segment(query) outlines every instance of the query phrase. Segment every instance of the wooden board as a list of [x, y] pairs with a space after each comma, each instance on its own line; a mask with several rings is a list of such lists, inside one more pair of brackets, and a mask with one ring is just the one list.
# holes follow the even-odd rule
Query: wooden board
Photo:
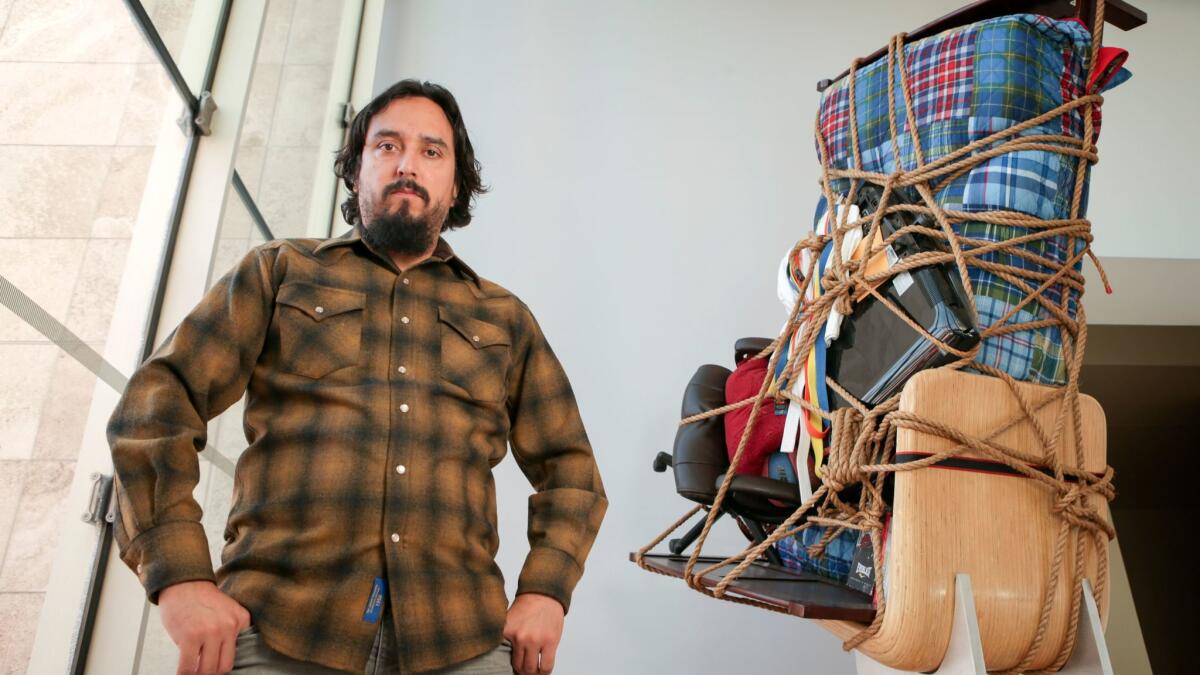
[[[794, 616], [815, 619], [835, 619], [866, 622], [873, 621], [875, 611], [870, 597], [817, 576], [783, 568], [763, 562], [756, 562], [746, 569], [727, 589], [728, 593], [772, 604]], [[689, 557], [666, 554], [648, 554], [644, 560], [653, 569], [681, 579]], [[735, 565], [727, 565], [704, 577], [700, 583], [709, 588], [714, 587]], [[704, 556], [698, 562], [697, 571], [726, 559]], [[630, 560], [635, 561], [635, 554], [630, 553]]]
[[[863, 653], [894, 669], [929, 672], [938, 668], [948, 644], [952, 617], [955, 573], [971, 575], [987, 669], [994, 670], [1016, 667], [1033, 640], [1048, 579], [1059, 520], [1052, 512], [1054, 494], [1038, 482], [1024, 477], [937, 466], [896, 474], [894, 508], [885, 575], [887, 608], [879, 632], [858, 647]], [[1019, 406], [1006, 385], [997, 378], [943, 369], [920, 372], [904, 387], [900, 408], [979, 437], [987, 436], [1018, 412]], [[1031, 667], [1049, 666], [1064, 642], [1071, 603], [1068, 593], [1075, 548], [1070, 545], [1054, 598], [1048, 633]], [[1084, 438], [1084, 470], [1099, 473], [1106, 467], [1105, 426], [1103, 411], [1093, 398], [1081, 395]], [[952, 440], [901, 428], [897, 438], [897, 454], [938, 452], [954, 447]], [[1028, 419], [995, 437], [997, 443], [1029, 453], [1042, 453], [1042, 447]], [[1098, 561], [1095, 546], [1085, 547], [1085, 574], [1097, 588]], [[823, 624], [844, 640], [861, 630], [862, 624], [828, 621]], [[1041, 409], [1037, 416], [1052, 433], [1059, 405], [1057, 400]], [[1023, 382], [1021, 386], [1035, 402], [1056, 390]], [[1057, 455], [1073, 465], [1075, 456], [1073, 435], [1069, 433]], [[1098, 599], [1102, 620], [1107, 622], [1108, 593]], [[1099, 496], [1090, 500], [1107, 517], [1107, 503]], [[969, 452], [964, 459], [987, 459]]]

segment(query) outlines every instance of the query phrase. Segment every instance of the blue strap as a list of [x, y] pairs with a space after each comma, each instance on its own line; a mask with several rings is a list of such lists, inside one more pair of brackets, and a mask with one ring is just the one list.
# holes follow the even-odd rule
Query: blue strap
[[[822, 410], [826, 412], [830, 411], [828, 388], [825, 384], [826, 378], [826, 354], [827, 350], [825, 339], [827, 324], [823, 324], [815, 346], [816, 354], [816, 365], [817, 381], [809, 384], [816, 387], [818, 401]], [[833, 240], [830, 240], [822, 252], [819, 264], [819, 274], [822, 279], [833, 247]], [[823, 428], [828, 427], [828, 420], [822, 419]]]

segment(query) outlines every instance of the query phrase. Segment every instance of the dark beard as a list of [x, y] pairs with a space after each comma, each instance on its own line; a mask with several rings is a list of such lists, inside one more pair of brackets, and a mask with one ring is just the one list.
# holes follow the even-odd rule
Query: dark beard
[[392, 253], [407, 256], [421, 255], [431, 249], [441, 228], [441, 221], [435, 224], [430, 222], [430, 217], [439, 215], [435, 213], [427, 213], [426, 217], [413, 217], [407, 204], [403, 204], [397, 213], [391, 214], [377, 215], [368, 226], [360, 223], [361, 238], [377, 252], [388, 254]]

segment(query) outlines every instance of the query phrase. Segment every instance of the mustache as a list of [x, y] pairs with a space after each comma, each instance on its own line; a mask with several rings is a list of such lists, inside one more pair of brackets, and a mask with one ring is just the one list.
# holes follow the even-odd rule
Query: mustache
[[385, 197], [396, 191], [404, 190], [412, 192], [421, 198], [424, 202], [428, 203], [430, 198], [427, 190], [411, 179], [403, 179], [387, 185], [383, 193]]

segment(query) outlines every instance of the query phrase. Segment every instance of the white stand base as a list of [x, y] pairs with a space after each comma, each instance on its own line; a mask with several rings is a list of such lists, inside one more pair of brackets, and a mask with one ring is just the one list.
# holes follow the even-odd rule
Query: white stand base
[[[987, 675], [969, 575], [959, 573], [956, 577], [954, 615], [950, 639], [943, 662], [934, 673], [938, 675]], [[1099, 614], [1089, 582], [1085, 579], [1083, 583], [1083, 600], [1076, 644], [1071, 657], [1059, 672], [1074, 675], [1114, 675], [1105, 641]], [[857, 675], [897, 675], [905, 672], [882, 665], [860, 652], [855, 651]]]
[[1113, 668], [1106, 644], [1103, 627], [1090, 582], [1085, 578], [1082, 583], [1083, 600], [1076, 644], [1073, 653], [1064, 666], [1059, 672], [1074, 675], [1094, 674], [1113, 675]]

